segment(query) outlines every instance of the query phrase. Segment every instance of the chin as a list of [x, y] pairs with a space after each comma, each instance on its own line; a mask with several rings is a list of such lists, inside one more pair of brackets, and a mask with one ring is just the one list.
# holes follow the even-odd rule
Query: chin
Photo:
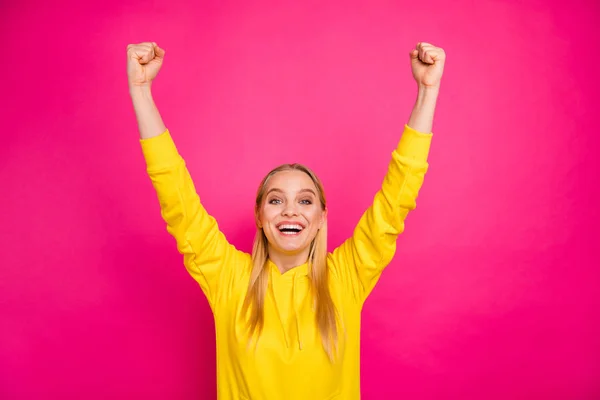
[[281, 253], [291, 255], [295, 255], [303, 252], [304, 251], [308, 250], [310, 246], [303, 243], [299, 244], [281, 243], [280, 241], [276, 241], [273, 243], [276, 250]]
[[283, 253], [288, 253], [286, 254], [294, 255], [302, 252], [308, 249], [308, 246], [278, 246], [278, 250]]
[[270, 235], [266, 235], [268, 241], [275, 251], [283, 254], [292, 256], [297, 255], [310, 249], [310, 245], [314, 237], [309, 241], [307, 236], [287, 237], [281, 235], [278, 230], [275, 232], [270, 232]]

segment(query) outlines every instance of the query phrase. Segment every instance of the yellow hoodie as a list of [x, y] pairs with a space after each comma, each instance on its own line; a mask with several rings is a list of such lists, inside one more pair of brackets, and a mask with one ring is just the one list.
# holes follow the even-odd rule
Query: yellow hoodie
[[248, 347], [246, 324], [241, 311], [247, 289], [251, 267], [251, 256], [228, 243], [215, 221], [202, 206], [184, 161], [178, 152], [168, 130], [157, 137], [140, 140], [149, 175], [159, 198], [162, 216], [167, 224], [167, 230], [176, 240], [179, 252], [183, 255], [185, 267], [198, 283], [209, 301], [215, 320], [217, 350], [217, 382], [219, 399], [286, 400], [360, 399], [360, 320], [363, 303], [375, 285], [382, 271], [394, 256], [397, 236], [403, 231], [406, 214], [413, 209], [428, 166], [427, 160], [432, 135], [418, 132], [405, 125], [399, 145], [392, 154], [387, 174], [371, 205], [361, 218], [352, 236], [327, 256], [330, 275], [330, 289], [341, 323], [338, 358], [332, 364], [323, 349], [312, 307], [307, 263], [281, 274], [272, 262], [268, 261], [269, 284], [265, 302], [264, 328], [256, 346]]

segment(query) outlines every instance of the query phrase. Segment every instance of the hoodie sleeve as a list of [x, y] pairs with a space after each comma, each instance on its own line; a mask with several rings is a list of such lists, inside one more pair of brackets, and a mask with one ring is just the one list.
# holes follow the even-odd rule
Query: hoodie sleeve
[[357, 299], [362, 304], [372, 290], [384, 269], [395, 255], [397, 236], [403, 232], [407, 214], [416, 207], [416, 200], [428, 167], [427, 159], [433, 134], [427, 134], [416, 131], [406, 125], [398, 146], [393, 152], [389, 166], [381, 188], [375, 195], [373, 203], [362, 216], [351, 237], [344, 242], [329, 255], [329, 262], [337, 276]]
[[147, 167], [147, 171], [158, 197], [162, 217], [166, 223], [166, 229], [176, 240], [178, 251], [183, 255], [184, 265], [192, 277], [198, 282], [213, 309], [222, 292], [230, 285], [235, 267], [240, 268], [246, 254], [235, 249], [226, 239], [213, 217], [209, 215], [202, 205], [184, 160], [179, 154], [168, 130], [161, 135], [148, 139], [139, 139]]

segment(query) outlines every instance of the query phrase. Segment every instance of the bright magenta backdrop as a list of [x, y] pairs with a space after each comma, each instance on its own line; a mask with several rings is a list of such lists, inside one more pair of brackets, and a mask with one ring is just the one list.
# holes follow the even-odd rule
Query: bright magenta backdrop
[[52, 2], [12, 0], [0, 5], [2, 144], [0, 148], [0, 399], [212, 399], [215, 395], [214, 331], [209, 308], [199, 288], [187, 274], [160, 217], [157, 199], [146, 175], [126, 83], [125, 54], [127, 43], [154, 40], [167, 50], [165, 63], [154, 88], [157, 103], [189, 167], [205, 204], [232, 243], [249, 251], [253, 234], [252, 203], [257, 183], [270, 168], [282, 162], [304, 162], [323, 178], [329, 199], [330, 249], [346, 239], [378, 188], [416, 95], [407, 53], [419, 40], [445, 47], [448, 58], [434, 129], [429, 173], [395, 257], [364, 309], [362, 380], [363, 399], [600, 399], [600, 313], [598, 233], [598, 127], [599, 3], [595, 1], [440, 1], [309, 2], [155, 1]]

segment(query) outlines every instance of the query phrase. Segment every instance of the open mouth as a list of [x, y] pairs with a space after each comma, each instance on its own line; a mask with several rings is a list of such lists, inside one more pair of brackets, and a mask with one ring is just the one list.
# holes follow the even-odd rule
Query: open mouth
[[302, 225], [298, 224], [283, 224], [276, 226], [283, 235], [291, 236], [298, 235], [304, 228]]

